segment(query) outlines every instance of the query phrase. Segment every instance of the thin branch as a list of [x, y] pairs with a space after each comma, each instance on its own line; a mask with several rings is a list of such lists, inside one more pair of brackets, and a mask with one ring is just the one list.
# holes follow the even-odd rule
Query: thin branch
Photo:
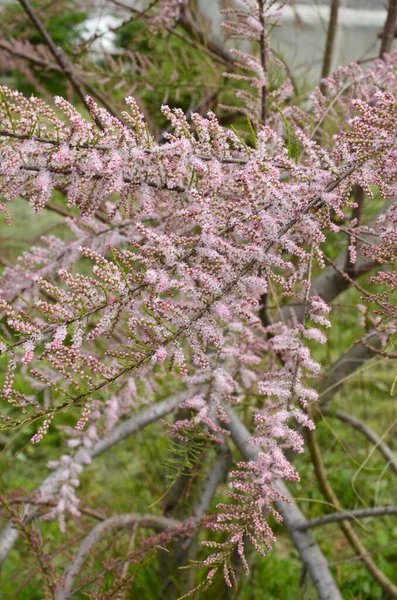
[[[372, 559], [366, 554], [366, 550], [350, 524], [345, 520], [341, 520], [337, 522], [345, 537], [357, 555], [361, 556], [362, 563], [368, 572], [381, 587], [387, 595], [393, 598], [397, 598], [397, 588], [378, 568]], [[306, 438], [319, 487], [325, 499], [334, 506], [340, 512], [344, 512], [337, 496], [330, 484], [315, 435], [314, 431], [306, 430]]]
[[357, 418], [342, 411], [338, 410], [336, 412], [324, 411], [326, 415], [337, 418], [341, 421], [349, 425], [358, 431], [374, 444], [379, 451], [384, 457], [395, 474], [397, 474], [397, 458], [395, 454], [386, 443], [382, 440], [379, 435], [366, 424]]
[[391, 52], [393, 40], [395, 36], [397, 16], [397, 0], [389, 0], [388, 5], [388, 10], [384, 28], [382, 35], [382, 39], [379, 58], [383, 58], [385, 53], [389, 53]]
[[[10, 506], [15, 505], [25, 505], [30, 504], [38, 507], [56, 507], [59, 502], [52, 500], [36, 499], [31, 497], [29, 498], [13, 498], [6, 500]], [[104, 521], [107, 517], [95, 510], [83, 507], [79, 507], [79, 513], [83, 514], [99, 521]]]
[[70, 563], [66, 568], [61, 586], [56, 589], [55, 596], [55, 600], [68, 600], [71, 596], [72, 589], [74, 580], [82, 568], [87, 556], [104, 535], [118, 529], [123, 529], [132, 525], [136, 524], [142, 527], [150, 528], [159, 531], [163, 531], [169, 529], [175, 529], [183, 526], [183, 522], [161, 516], [130, 513], [132, 514], [127, 514], [115, 515], [98, 524], [83, 540], [77, 552]]
[[397, 540], [389, 543], [379, 546], [369, 551], [362, 555], [357, 555], [347, 559], [340, 561], [330, 563], [330, 567], [336, 567], [342, 565], [348, 564], [359, 561], [365, 556], [369, 556], [388, 548], [392, 547], [397, 545]]
[[370, 293], [356, 282], [350, 275], [349, 273], [342, 268], [334, 261], [330, 258], [324, 254], [324, 260], [336, 270], [339, 274], [342, 277], [352, 286], [362, 293], [365, 296], [369, 297]]
[[[259, 42], [260, 52], [260, 59], [263, 72], [264, 76], [266, 76], [267, 66], [267, 59], [266, 36], [265, 26], [264, 9], [264, 0], [258, 0], [259, 20], [261, 25], [261, 29]], [[261, 121], [263, 125], [266, 121], [267, 103], [267, 89], [266, 85], [262, 85], [261, 94]]]
[[[19, 1], [33, 24], [43, 39], [65, 75], [67, 77], [75, 91], [84, 104], [88, 111], [90, 111], [90, 107], [86, 101], [85, 95], [69, 63], [65, 59], [60, 49], [55, 44], [44, 25], [34, 11], [33, 8], [28, 0], [19, 0]], [[96, 118], [96, 123], [100, 129], [103, 129], [102, 123]]]
[[[362, 340], [359, 340], [339, 357], [330, 367], [325, 374], [319, 387], [321, 409], [325, 408], [333, 396], [343, 383], [349, 377], [365, 363], [377, 354], [365, 345]], [[381, 346], [381, 341], [375, 330], [366, 334], [365, 339], [371, 337], [372, 341], [372, 345], [376, 348]]]
[[321, 78], [325, 78], [329, 76], [331, 69], [333, 55], [334, 45], [338, 24], [338, 15], [340, 0], [331, 0], [330, 13], [327, 35], [326, 44], [324, 53], [322, 69]]
[[[91, 449], [83, 452], [78, 451], [74, 459], [75, 463], [84, 467], [86, 464], [86, 455], [88, 451], [89, 459], [93, 459], [133, 434], [170, 413], [176, 409], [180, 404], [188, 398], [190, 392], [186, 392], [171, 397], [152, 405], [148, 408], [140, 412], [117, 426], [109, 436], [102, 439]], [[17, 540], [19, 536], [19, 531], [14, 527], [12, 523], [8, 523], [0, 532], [0, 564], [4, 561]], [[39, 496], [48, 497], [54, 492], [62, 476], [62, 469], [59, 468], [45, 478], [34, 493]], [[27, 522], [33, 518], [37, 513], [37, 509], [31, 505], [27, 504], [22, 515], [22, 519]]]
[[349, 511], [344, 511], [326, 515], [325, 516], [309, 520], [304, 524], [299, 525], [299, 529], [304, 530], [313, 528], [331, 523], [342, 521], [371, 518], [390, 515], [397, 515], [397, 506], [388, 506], [386, 507], [375, 507], [363, 509], [357, 509]]

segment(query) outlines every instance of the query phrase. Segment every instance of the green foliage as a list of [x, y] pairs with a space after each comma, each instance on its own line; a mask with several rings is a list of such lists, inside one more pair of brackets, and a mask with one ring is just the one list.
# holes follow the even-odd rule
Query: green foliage
[[[49, 6], [45, 0], [32, 0], [32, 6], [44, 25], [55, 45], [67, 53], [73, 52], [75, 45], [82, 40], [83, 24], [89, 14], [74, 0], [59, 0], [55, 6]], [[43, 44], [44, 40], [31, 23], [28, 16], [19, 2], [10, 2], [1, 10], [0, 19], [0, 31], [6, 39], [10, 36], [19, 41], [26, 41], [34, 46]], [[47, 72], [41, 68], [32, 65], [31, 70], [32, 77], [27, 80], [23, 73], [16, 69], [12, 71], [13, 85], [26, 95], [38, 92], [34, 80], [45, 87], [51, 94], [66, 95], [66, 84], [64, 75], [51, 71]]]
[[[156, 124], [159, 129], [167, 127], [168, 123], [158, 110], [162, 104], [181, 108], [186, 112], [200, 102], [203, 96], [203, 88], [208, 90], [207, 94], [211, 92], [211, 87], [222, 89], [221, 74], [223, 69], [221, 65], [215, 66], [204, 53], [175, 36], [168, 33], [149, 35], [146, 20], [138, 19], [128, 24], [117, 33], [115, 43], [116, 47], [123, 51], [129, 50], [136, 55], [138, 62], [141, 55], [146, 65], [141, 74], [137, 72], [133, 73], [135, 84], [139, 84], [139, 96], [151, 116], [155, 118]], [[183, 30], [178, 27], [176, 31], [185, 36]], [[126, 71], [125, 75], [126, 79], [130, 74]], [[158, 112], [154, 114], [153, 109]]]
[[[32, 0], [31, 5], [44, 24], [55, 45], [60, 47], [66, 51], [70, 51], [79, 40], [82, 30], [81, 26], [87, 18], [88, 14], [86, 10], [82, 10], [78, 3], [73, 0], [61, 0], [62, 11], [59, 6], [54, 11], [54, 8], [48, 7], [48, 3], [43, 0]], [[37, 31], [31, 24], [29, 19], [19, 2], [12, 2], [5, 5], [2, 15], [3, 23], [2, 27], [11, 22], [14, 23], [12, 34], [15, 39], [22, 40], [27, 40], [34, 45], [43, 43], [43, 39]]]

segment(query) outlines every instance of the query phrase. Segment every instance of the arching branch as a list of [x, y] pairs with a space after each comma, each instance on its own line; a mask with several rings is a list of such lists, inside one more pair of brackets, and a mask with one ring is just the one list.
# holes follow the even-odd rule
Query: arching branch
[[336, 418], [352, 427], [363, 435], [375, 445], [379, 452], [383, 455], [391, 469], [397, 474], [397, 458], [395, 454], [385, 442], [380, 437], [376, 432], [358, 418], [348, 414], [343, 411], [338, 410], [334, 412], [330, 411], [325, 411], [325, 414]]
[[309, 520], [304, 524], [300, 525], [298, 529], [305, 530], [336, 522], [343, 521], [378, 517], [382, 516], [395, 515], [397, 514], [397, 506], [388, 506], [386, 507], [374, 507], [362, 509], [357, 509], [349, 511], [344, 511], [331, 514], [321, 517]]
[[[388, 595], [392, 598], [397, 598], [397, 588], [384, 574], [377, 566], [373, 560], [366, 554], [366, 550], [351, 525], [345, 520], [340, 520], [338, 523], [346, 539], [357, 555], [362, 556], [362, 562], [367, 571], [384, 591]], [[306, 431], [306, 437], [316, 477], [321, 491], [325, 499], [341, 512], [344, 512], [338, 498], [329, 482], [319, 448], [313, 431]]]
[[68, 600], [71, 596], [73, 583], [76, 577], [82, 568], [88, 555], [103, 536], [119, 529], [123, 529], [135, 524], [144, 527], [153, 529], [157, 531], [161, 531], [183, 527], [183, 523], [179, 521], [161, 516], [130, 513], [132, 514], [125, 514], [115, 515], [98, 524], [83, 540], [77, 552], [68, 565], [62, 578], [62, 582], [55, 593], [55, 600]]
[[[117, 426], [109, 436], [100, 440], [92, 449], [84, 452], [77, 452], [75, 459], [77, 464], [86, 465], [87, 451], [89, 458], [93, 459], [143, 428], [165, 416], [177, 408], [188, 397], [189, 393], [184, 393], [173, 396], [153, 405]], [[7, 523], [0, 533], [0, 564], [4, 561], [19, 537], [19, 532], [11, 523]], [[62, 469], [58, 468], [52, 474], [45, 478], [36, 491], [37, 495], [49, 496], [55, 489], [62, 475]], [[27, 504], [24, 509], [22, 519], [26, 522], [32, 519], [37, 513], [37, 507]]]

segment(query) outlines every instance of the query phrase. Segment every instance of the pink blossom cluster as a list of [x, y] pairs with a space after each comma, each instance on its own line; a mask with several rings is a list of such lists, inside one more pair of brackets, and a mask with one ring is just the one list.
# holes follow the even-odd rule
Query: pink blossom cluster
[[[31, 441], [40, 442], [56, 414], [72, 404], [83, 408], [75, 426], [66, 430], [72, 452], [50, 466], [58, 471], [57, 505], [48, 517], [58, 516], [64, 528], [64, 513], [79, 514], [76, 490], [86, 450], [145, 398], [153, 398], [162, 381], [171, 375], [195, 391], [182, 407], [193, 415], [167, 428], [176, 437], [203, 427], [209, 439], [222, 444], [227, 418], [223, 405], [255, 398], [253, 443], [260, 448], [260, 460], [240, 464], [231, 475], [227, 492], [232, 504], [221, 503], [211, 528], [227, 533], [226, 542], [206, 544], [216, 550], [206, 561], [210, 579], [221, 565], [228, 585], [234, 577], [226, 561], [235, 548], [247, 570], [244, 547], [247, 537], [261, 553], [275, 540], [263, 514], [280, 496], [274, 484], [278, 479], [296, 481], [298, 476], [286, 455], [287, 448], [301, 453], [303, 440], [292, 424], [314, 427], [305, 408], [318, 397], [310, 382], [318, 377], [322, 366], [312, 358], [307, 340], [325, 344], [330, 308], [320, 296], [310, 296], [312, 263], [323, 266], [321, 245], [330, 231], [338, 231], [331, 217], [352, 206], [349, 191], [358, 183], [371, 195], [374, 186], [387, 198], [394, 196], [397, 171], [397, 109], [394, 61], [375, 66], [381, 83], [374, 92], [349, 102], [347, 127], [335, 135], [331, 149], [320, 144], [299, 111], [291, 111], [291, 126], [301, 154], [298, 160], [291, 153], [276, 115], [258, 129], [254, 147], [249, 146], [235, 131], [223, 127], [213, 113], [192, 115], [189, 122], [180, 109], [161, 109], [173, 127], [164, 144], [155, 143], [133, 98], [126, 98], [128, 109], [119, 120], [88, 98], [91, 114], [88, 120], [63, 98], [55, 98], [56, 111], [39, 99], [0, 87], [0, 192], [7, 203], [22, 195], [37, 213], [49, 204], [54, 189], [66, 190], [67, 207], [78, 207], [80, 217], [67, 219], [76, 240], [67, 243], [51, 236], [22, 256], [16, 267], [3, 271], [0, 310], [8, 335], [0, 350], [10, 357], [0, 396], [11, 406], [13, 417], [0, 420], [5, 429], [42, 417], [44, 421]], [[268, 294], [275, 289], [282, 301], [292, 298], [305, 304], [305, 323], [281, 317], [267, 324], [259, 315]], [[378, 261], [395, 261], [397, 211], [394, 205], [379, 226], [381, 244], [367, 253]], [[51, 395], [50, 410], [18, 390], [14, 376], [21, 370]], [[382, 273], [375, 279], [389, 290], [371, 299], [379, 304], [382, 318], [397, 319], [389, 294], [397, 288], [394, 274]], [[258, 90], [268, 85], [262, 64], [240, 53], [239, 57], [253, 74], [248, 81]], [[261, 36], [260, 14], [245, 15], [234, 35]], [[342, 75], [354, 76], [357, 90], [368, 77], [353, 66], [326, 82], [338, 91]], [[323, 118], [330, 106], [319, 90], [312, 98], [316, 118]], [[257, 102], [245, 101], [247, 111], [257, 116]], [[180, 3], [167, 3], [171, 19]], [[357, 232], [353, 222], [348, 233], [353, 239]], [[19, 294], [30, 297], [28, 304], [19, 301]], [[368, 87], [375, 87], [374, 73]]]

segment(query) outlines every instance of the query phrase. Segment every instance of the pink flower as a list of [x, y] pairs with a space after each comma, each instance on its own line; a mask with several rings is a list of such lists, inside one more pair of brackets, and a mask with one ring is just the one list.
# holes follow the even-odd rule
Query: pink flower
[[153, 362], [157, 362], [161, 363], [165, 361], [167, 357], [167, 349], [164, 347], [159, 347], [155, 352], [153, 355], [152, 360]]

